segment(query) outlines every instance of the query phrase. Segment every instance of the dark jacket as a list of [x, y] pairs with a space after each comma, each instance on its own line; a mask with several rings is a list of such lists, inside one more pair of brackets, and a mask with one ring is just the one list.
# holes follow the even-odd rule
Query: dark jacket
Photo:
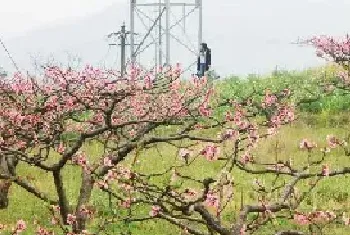
[[[211, 66], [211, 49], [207, 48], [206, 53], [206, 69], [204, 70], [208, 71], [209, 70], [209, 66]], [[198, 55], [197, 62], [197, 71], [201, 70], [200, 69], [200, 59]]]

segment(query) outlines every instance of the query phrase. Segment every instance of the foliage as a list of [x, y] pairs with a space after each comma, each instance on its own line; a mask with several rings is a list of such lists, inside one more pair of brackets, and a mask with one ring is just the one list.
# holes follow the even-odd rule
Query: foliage
[[[319, 83], [322, 82], [331, 81], [337, 79], [334, 66], [329, 65], [327, 66], [310, 69], [303, 71], [276, 71], [270, 74], [270, 75], [241, 78], [233, 76], [219, 82], [218, 87], [224, 97], [226, 97], [234, 95], [239, 97], [247, 94], [253, 90], [257, 90], [262, 91], [268, 88], [274, 90], [280, 90], [289, 86], [290, 89], [298, 91], [298, 94], [293, 94], [302, 97], [315, 94], [320, 91]], [[312, 113], [320, 113], [326, 110], [334, 114], [343, 111], [349, 111], [349, 97], [345, 96], [343, 91], [338, 90], [330, 96], [321, 97], [313, 102], [300, 105], [300, 111]]]

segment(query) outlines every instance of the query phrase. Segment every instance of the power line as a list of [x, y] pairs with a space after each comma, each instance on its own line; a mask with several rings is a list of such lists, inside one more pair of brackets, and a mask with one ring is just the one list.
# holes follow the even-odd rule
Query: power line
[[[190, 38], [186, 32], [185, 25], [183, 26], [180, 24], [178, 24], [179, 28], [180, 26], [182, 30], [184, 35], [188, 41], [188, 42], [191, 46], [192, 48], [196, 48], [194, 44], [192, 43]], [[176, 21], [177, 19], [173, 12], [170, 12], [174, 20]], [[186, 14], [185, 10], [183, 10], [183, 16], [187, 15]], [[183, 21], [185, 21], [185, 18], [187, 17], [183, 18], [182, 17]], [[193, 49], [194, 51], [197, 49]]]
[[17, 71], [19, 71], [19, 69], [16, 63], [8, 50], [4, 43], [2, 39], [0, 37], [0, 42], [2, 46], [7, 54], [9, 58], [13, 64]]
[[[184, 43], [177, 37], [174, 35], [170, 33], [169, 32], [169, 36], [176, 40], [178, 43], [182, 45], [188, 50], [194, 54], [198, 54], [193, 49]], [[174, 24], [169, 27], [169, 31], [170, 30], [174, 27], [178, 25], [182, 20], [188, 16], [197, 9], [195, 8], [193, 8], [193, 9], [179, 20]], [[142, 14], [145, 17], [149, 19], [152, 23], [157, 23], [155, 22], [159, 19], [154, 20], [146, 14], [139, 9], [137, 8], [135, 8], [135, 10]], [[157, 41], [153, 40], [154, 41], [150, 43], [140, 52], [142, 52]], [[165, 33], [166, 35], [166, 28], [165, 30], [162, 26], [161, 28], [163, 32], [164, 31], [161, 35], [162, 37]], [[164, 7], [163, 10], [165, 9]], [[152, 30], [151, 28], [150, 30]]]

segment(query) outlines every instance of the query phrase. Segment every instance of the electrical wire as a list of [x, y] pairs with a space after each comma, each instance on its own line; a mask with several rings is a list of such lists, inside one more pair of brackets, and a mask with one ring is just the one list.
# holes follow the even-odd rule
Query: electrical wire
[[[116, 52], [116, 58], [114, 62], [114, 64], [118, 65], [119, 59], [119, 51], [117, 47]], [[112, 66], [113, 68], [113, 65]], [[118, 66], [117, 65], [117, 67], [118, 67]]]
[[[189, 45], [193, 48], [191, 49], [195, 51], [197, 49], [192, 49], [197, 47], [191, 42], [191, 40], [186, 32], [185, 28], [180, 24], [178, 24], [179, 28], [180, 26], [182, 30], [184, 35], [185, 35], [186, 38], [188, 42], [186, 43], [191, 44]], [[173, 19], [177, 20], [177, 19], [173, 12], [171, 11], [170, 10], [171, 16], [172, 14]], [[183, 19], [185, 19], [184, 17]]]
[[197, 63], [197, 59], [196, 61], [192, 62], [188, 67], [183, 70], [182, 69], [181, 75], [190, 70], [192, 66], [193, 66]]
[[[196, 10], [196, 7], [190, 10], [187, 14], [182, 17], [174, 24], [170, 26], [169, 30], [170, 30], [179, 24], [183, 19], [187, 17]], [[177, 42], [185, 47], [191, 52], [196, 55], [198, 54], [193, 49], [188, 46], [175, 36], [172, 34], [169, 35], [174, 38]], [[149, 20], [155, 22], [150, 17], [139, 9], [137, 9], [143, 16], [149, 19]], [[140, 51], [140, 53], [144, 51], [144, 50], [150, 46], [155, 43], [155, 39], [154, 41], [148, 44], [144, 49]], [[161, 35], [163, 36], [165, 34], [164, 31]], [[162, 26], [162, 30], [165, 31], [165, 30]]]
[[[138, 46], [135, 51], [135, 54], [137, 54], [141, 47], [144, 43], [148, 36], [148, 34], [149, 36], [151, 32], [155, 26], [157, 22], [162, 16], [163, 12], [164, 14], [165, 9], [164, 7], [161, 13], [157, 18], [157, 19], [153, 21], [154, 20], [150, 19], [150, 17], [146, 17], [148, 18], [153, 22], [151, 23], [153, 23], [151, 27], [148, 31], [144, 37], [142, 41]], [[135, 8], [136, 10], [138, 9], [136, 8]]]
[[[135, 8], [136, 12], [136, 14], [146, 30], [149, 30], [147, 29], [152, 27], [152, 25], [148, 27], [147, 26], [142, 17], [141, 18], [139, 11], [138, 13], [138, 8]], [[151, 36], [153, 40], [156, 40], [152, 34], [149, 35]], [[152, 23], [151, 19], [150, 22], [151, 23]]]
[[7, 54], [9, 58], [18, 72], [19, 72], [19, 67], [18, 67], [16, 62], [14, 60], [7, 48], [4, 43], [2, 39], [0, 37], [0, 42], [2, 46]]
[[102, 63], [104, 68], [106, 66], [105, 63], [106, 60], [109, 55], [111, 48], [110, 44], [109, 46], [108, 44], [108, 49], [106, 53], [102, 58], [102, 59], [99, 60], [98, 65], [99, 63], [102, 67]]

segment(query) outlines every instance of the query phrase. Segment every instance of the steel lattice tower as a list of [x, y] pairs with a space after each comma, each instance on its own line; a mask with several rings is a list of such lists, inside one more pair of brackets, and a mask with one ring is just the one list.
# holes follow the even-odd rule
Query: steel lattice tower
[[[154, 60], [155, 68], [159, 65], [170, 65], [173, 63], [171, 55], [171, 40], [175, 40], [177, 44], [191, 52], [193, 56], [193, 62], [185, 70], [190, 69], [196, 62], [197, 57], [202, 40], [203, 28], [203, 13], [202, 0], [181, 0], [176, 0], [130, 0], [130, 60], [131, 64], [135, 64], [137, 59], [140, 55], [142, 53], [153, 46]], [[196, 21], [194, 28], [196, 32], [191, 31], [192, 35], [190, 40], [187, 34], [186, 23], [186, 19], [196, 14], [197, 11], [197, 20], [191, 20], [190, 22]], [[179, 39], [180, 34], [186, 35], [189, 42], [189, 44], [184, 43], [181, 39]], [[139, 34], [139, 25], [142, 24], [146, 32], [143, 36]], [[175, 26], [182, 27], [181, 32], [175, 32]], [[152, 14], [145, 13], [146, 10], [151, 10]], [[145, 24], [145, 20], [149, 21], [149, 25]], [[193, 38], [193, 34], [197, 34], [197, 38]], [[192, 41], [196, 44], [193, 49]], [[137, 36], [138, 42], [135, 41]], [[178, 12], [179, 8], [182, 12]], [[151, 42], [147, 42], [151, 38]]]

